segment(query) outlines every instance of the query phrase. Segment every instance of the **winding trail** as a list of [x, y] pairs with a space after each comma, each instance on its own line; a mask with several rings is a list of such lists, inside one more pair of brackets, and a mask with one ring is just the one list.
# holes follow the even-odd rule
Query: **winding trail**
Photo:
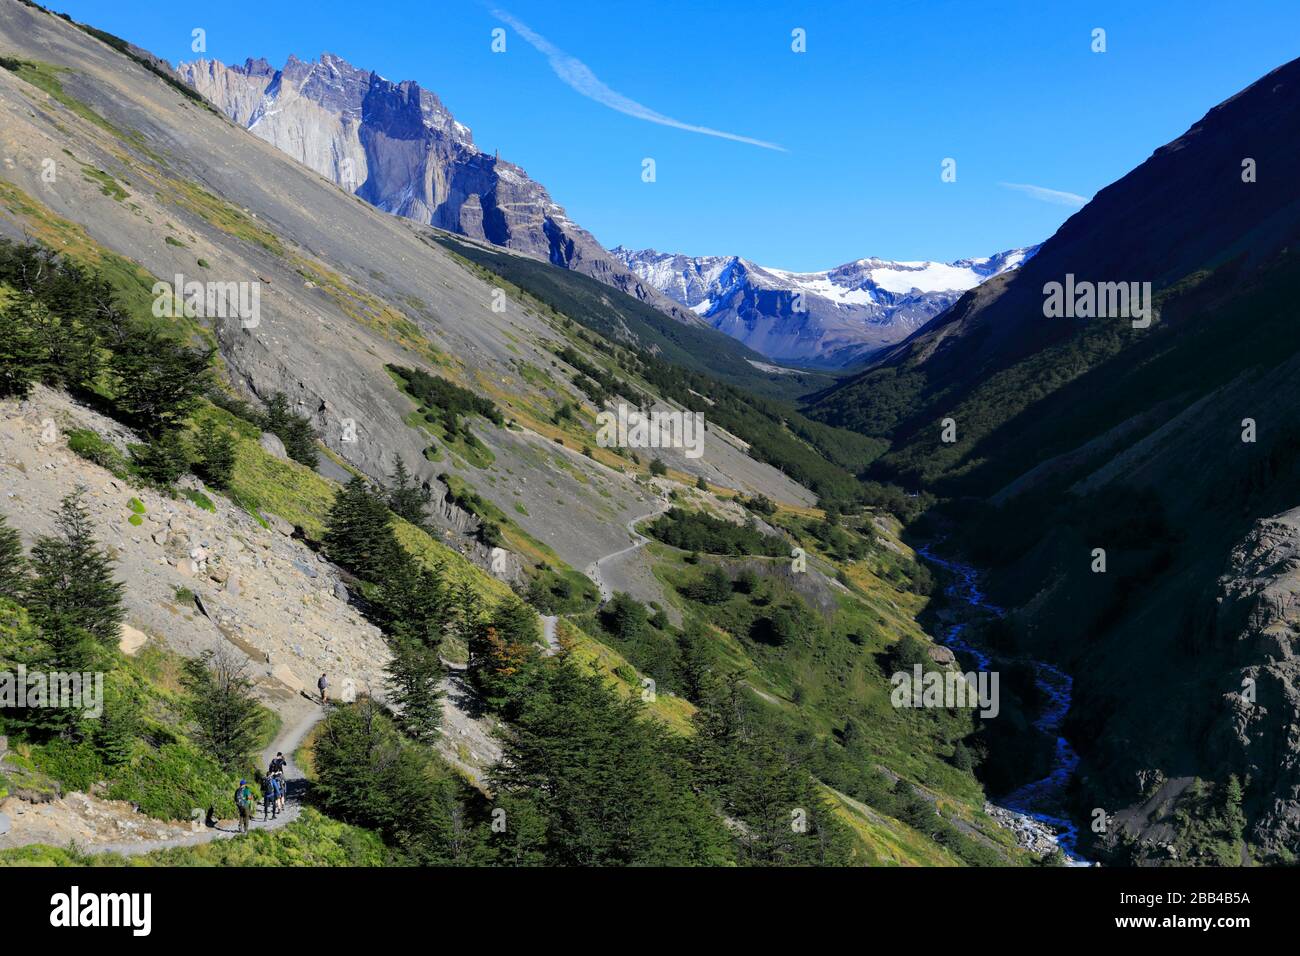
[[[276, 830], [288, 825], [300, 816], [307, 784], [304, 774], [296, 764], [293, 755], [314, 726], [325, 717], [326, 708], [311, 703], [309, 710], [288, 730], [284, 730], [262, 753], [262, 765], [266, 767], [277, 752], [283, 752], [288, 762], [285, 769], [286, 795], [285, 809], [274, 818], [263, 822], [255, 814], [249, 830]], [[126, 855], [136, 855], [175, 847], [192, 846], [241, 835], [237, 821], [222, 821], [214, 828], [207, 828], [168, 839], [85, 845], [79, 848], [84, 852], [98, 854], [111, 852]]]
[[540, 615], [543, 627], [543, 637], [546, 645], [545, 656], [553, 656], [560, 651], [561, 647], [556, 634], [557, 615]]
[[[1092, 864], [1078, 855], [1078, 826], [1064, 812], [1064, 793], [1078, 767], [1079, 755], [1060, 731], [1072, 702], [1073, 677], [1051, 664], [1025, 657], [1033, 669], [1037, 686], [1047, 701], [1032, 725], [1038, 730], [1056, 739], [1053, 766], [1048, 775], [1021, 787], [1002, 799], [1002, 805], [1030, 826], [1036, 824], [1047, 829], [1051, 840], [1061, 849], [1070, 865], [1087, 866]], [[979, 572], [973, 567], [952, 559], [940, 558], [928, 546], [916, 549], [919, 556], [949, 572], [955, 580], [945, 588], [945, 593], [963, 603], [975, 614], [1003, 617], [1005, 610], [989, 602], [981, 588]], [[966, 637], [968, 622], [952, 623], [942, 635], [942, 641], [955, 652], [973, 660], [978, 671], [988, 671], [992, 657]]]
[[586, 567], [585, 574], [596, 583], [600, 591], [602, 603], [606, 602], [613, 597], [613, 591], [602, 575], [602, 567], [611, 561], [640, 549], [650, 542], [650, 538], [637, 531], [635, 526], [641, 522], [658, 516], [668, 511], [671, 506], [668, 502], [660, 500], [651, 512], [635, 517], [626, 522], [626, 528], [635, 540], [631, 544], [604, 556]]

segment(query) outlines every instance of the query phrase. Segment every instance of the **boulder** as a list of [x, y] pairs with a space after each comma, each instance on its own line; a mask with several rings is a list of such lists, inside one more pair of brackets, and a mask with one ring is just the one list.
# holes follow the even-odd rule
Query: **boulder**
[[281, 460], [288, 460], [288, 455], [285, 447], [281, 439], [273, 433], [267, 432], [263, 432], [260, 437], [259, 443], [262, 448], [270, 454]]
[[122, 653], [132, 657], [148, 640], [148, 635], [141, 631], [124, 623], [120, 625], [119, 648]]
[[933, 662], [938, 665], [945, 666], [956, 663], [956, 659], [952, 650], [945, 646], [936, 644], [930, 646], [927, 650], [928, 655]]

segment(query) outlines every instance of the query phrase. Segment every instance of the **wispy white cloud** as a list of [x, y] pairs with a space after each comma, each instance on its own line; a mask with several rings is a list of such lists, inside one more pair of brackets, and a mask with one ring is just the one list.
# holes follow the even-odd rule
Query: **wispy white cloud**
[[998, 184], [1003, 187], [1025, 193], [1035, 199], [1049, 203], [1079, 208], [1087, 204], [1089, 198], [1072, 193], [1029, 184], [1023, 184], [1002, 182]]
[[598, 78], [585, 63], [563, 51], [505, 11], [493, 9], [493, 15], [513, 28], [522, 38], [546, 57], [552, 69], [561, 80], [581, 95], [617, 111], [642, 120], [687, 131], [725, 139], [773, 150], [785, 152], [785, 148], [778, 144], [680, 121], [657, 112], [613, 90]]

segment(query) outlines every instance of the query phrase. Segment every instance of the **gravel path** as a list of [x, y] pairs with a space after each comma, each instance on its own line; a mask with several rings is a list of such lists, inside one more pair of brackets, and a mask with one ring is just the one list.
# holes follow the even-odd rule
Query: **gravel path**
[[[294, 762], [293, 754], [311, 730], [325, 715], [325, 709], [312, 703], [305, 708], [294, 708], [293, 715], [299, 719], [266, 748], [262, 755], [262, 765], [266, 767], [277, 751], [284, 753], [288, 762], [285, 771], [287, 795], [285, 809], [273, 819], [262, 821], [258, 811], [249, 828], [273, 830], [284, 827], [299, 817], [307, 782], [301, 770]], [[127, 855], [134, 855], [175, 847], [197, 845], [239, 835], [238, 821], [220, 821], [217, 827], [163, 840], [90, 845], [82, 848], [85, 852], [97, 854], [111, 852]]]
[[556, 633], [556, 625], [558, 619], [556, 615], [540, 615], [543, 626], [543, 635], [547, 648], [545, 652], [545, 656], [552, 656], [559, 652], [561, 648]]
[[602, 575], [602, 568], [610, 562], [636, 551], [645, 546], [651, 539], [637, 531], [635, 526], [641, 522], [654, 518], [668, 510], [671, 505], [661, 500], [651, 512], [630, 519], [626, 524], [627, 531], [635, 538], [632, 544], [606, 555], [588, 566], [586, 570], [587, 576], [597, 584], [601, 595], [602, 603], [613, 598], [613, 590]]

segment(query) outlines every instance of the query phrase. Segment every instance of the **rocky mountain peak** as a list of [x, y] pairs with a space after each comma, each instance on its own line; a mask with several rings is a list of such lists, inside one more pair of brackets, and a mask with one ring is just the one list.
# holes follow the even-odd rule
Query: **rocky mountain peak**
[[457, 120], [437, 95], [411, 80], [394, 82], [325, 51], [313, 62], [290, 55], [283, 68], [275, 71], [265, 59], [247, 59], [241, 68], [203, 59], [178, 65], [180, 76], [235, 121], [310, 168], [387, 212], [511, 249], [594, 277], [687, 323], [699, 322], [695, 315], [638, 278], [585, 231], [571, 221], [542, 185], [531, 179], [523, 168], [477, 149], [470, 128]]

